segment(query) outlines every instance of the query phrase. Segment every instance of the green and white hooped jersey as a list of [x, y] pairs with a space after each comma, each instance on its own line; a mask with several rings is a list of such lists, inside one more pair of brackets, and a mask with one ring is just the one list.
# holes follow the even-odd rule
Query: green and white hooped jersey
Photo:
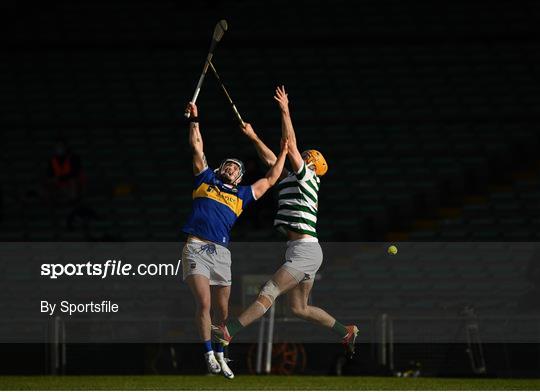
[[284, 179], [277, 186], [279, 192], [278, 201], [279, 202], [278, 211], [274, 221], [274, 226], [317, 237], [316, 229], [318, 202], [318, 193], [320, 186], [320, 180], [313, 170], [307, 168], [305, 162], [297, 173], [292, 172]]

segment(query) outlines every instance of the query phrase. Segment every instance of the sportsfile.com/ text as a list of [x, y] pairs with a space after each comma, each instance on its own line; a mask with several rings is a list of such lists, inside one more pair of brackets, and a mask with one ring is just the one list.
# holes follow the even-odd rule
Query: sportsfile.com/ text
[[134, 266], [121, 260], [108, 260], [103, 263], [94, 263], [89, 261], [85, 263], [70, 263], [66, 264], [54, 263], [45, 263], [41, 265], [41, 276], [49, 277], [51, 279], [56, 279], [60, 277], [66, 276], [70, 277], [75, 276], [96, 276], [102, 279], [109, 277], [136, 276], [177, 276], [181, 266], [181, 260], [178, 260], [176, 264], [169, 263], [149, 264], [139, 264]]

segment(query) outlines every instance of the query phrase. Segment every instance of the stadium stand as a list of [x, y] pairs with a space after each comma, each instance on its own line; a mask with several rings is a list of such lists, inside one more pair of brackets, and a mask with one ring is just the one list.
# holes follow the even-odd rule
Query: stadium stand
[[[537, 129], [538, 90], [537, 43], [522, 38], [535, 30], [534, 18], [539, 8], [530, 1], [516, 7], [505, 1], [492, 5], [489, 13], [482, 12], [483, 2], [455, 2], [447, 5], [447, 19], [432, 20], [433, 14], [418, 4], [411, 8], [396, 1], [389, 1], [386, 15], [380, 15], [375, 5], [365, 1], [361, 17], [344, 11], [345, 2], [327, 12], [310, 14], [310, 27], [289, 17], [270, 23], [280, 12], [281, 1], [269, 9], [249, 2], [218, 2], [199, 5], [215, 12], [227, 8], [240, 13], [231, 20], [231, 30], [215, 60], [243, 113], [275, 148], [278, 142], [278, 113], [271, 98], [274, 85], [285, 82], [291, 94], [294, 119], [302, 146], [320, 148], [328, 156], [330, 171], [322, 184], [319, 233], [322, 240], [436, 239], [503, 238], [486, 230], [453, 227], [451, 221], [471, 220], [515, 240], [536, 238], [536, 225], [523, 225], [525, 217], [504, 220], [528, 191], [511, 184], [506, 196], [490, 194], [491, 206], [466, 202], [471, 190], [485, 191], [493, 179], [504, 176], [526, 157], [533, 156], [538, 145]], [[188, 212], [191, 176], [182, 110], [204, 55], [208, 27], [191, 20], [177, 21], [181, 10], [173, 2], [135, 2], [128, 7], [120, 1], [104, 6], [92, 3], [63, 4], [59, 7], [44, 7], [24, 15], [27, 29], [10, 26], [8, 42], [9, 57], [1, 64], [5, 192], [6, 208], [1, 240], [73, 240], [86, 238], [84, 233], [71, 233], [62, 224], [66, 211], [20, 202], [21, 196], [31, 184], [38, 184], [44, 170], [42, 165], [56, 135], [64, 134], [84, 159], [89, 180], [93, 183], [87, 201], [100, 212], [101, 219], [90, 223], [93, 239], [108, 236], [125, 240], [178, 240], [180, 224]], [[252, 158], [256, 156], [241, 139], [224, 100], [210, 77], [200, 98], [207, 154], [213, 166], [227, 154]], [[254, 232], [247, 213], [235, 231], [235, 240], [279, 239], [270, 226]], [[446, 207], [447, 223], [436, 230], [414, 230], [427, 218], [435, 218]], [[286, 26], [295, 39], [281, 36], [279, 26]], [[304, 1], [289, 6], [302, 11]], [[503, 221], [514, 231], [501, 230]], [[253, 20], [257, 20], [257, 34], [253, 35]], [[474, 26], [475, 37], [465, 39]], [[147, 32], [140, 42], [139, 28]], [[251, 23], [239, 15], [251, 15]]]
[[[24, 30], [14, 23], [4, 38], [8, 55], [0, 64], [3, 161], [2, 170], [4, 207], [0, 236], [1, 241], [79, 241], [83, 240], [180, 241], [180, 227], [190, 209], [191, 167], [186, 128], [181, 115], [203, 60], [212, 23], [225, 8], [230, 14], [230, 30], [214, 60], [243, 115], [275, 149], [279, 142], [279, 118], [272, 96], [275, 85], [284, 83], [290, 92], [293, 117], [301, 146], [317, 148], [324, 152], [331, 168], [321, 184], [319, 230], [321, 241], [369, 241], [392, 240], [431, 241], [532, 241], [538, 239], [538, 133], [540, 101], [538, 43], [530, 37], [537, 33], [539, 8], [534, 2], [496, 2], [484, 13], [484, 1], [457, 1], [446, 4], [444, 12], [434, 12], [429, 2], [421, 1], [406, 5], [398, 0], [385, 0], [385, 14], [371, 1], [361, 3], [362, 13], [347, 12], [345, 0], [325, 9], [319, 1], [286, 3], [289, 9], [285, 14], [282, 0], [265, 7], [256, 2], [204, 2], [193, 7], [210, 10], [208, 22], [183, 18], [180, 3], [137, 1], [128, 3], [62, 3], [57, 7], [42, 6], [23, 14]], [[338, 265], [327, 267], [328, 282], [340, 278], [340, 290], [357, 287], [358, 278], [365, 282], [366, 295], [354, 306], [372, 306], [376, 300], [378, 309], [431, 306], [444, 300], [444, 292], [466, 290], [439, 277], [474, 274], [466, 262], [456, 271], [433, 269], [421, 272], [360, 262], [355, 276]], [[39, 187], [56, 136], [63, 135], [83, 159], [89, 186], [86, 202], [96, 210], [100, 218], [90, 221], [88, 230], [66, 227], [67, 206], [50, 207], [38, 199], [26, 200], [27, 190]], [[256, 160], [255, 152], [241, 136], [226, 103], [212, 77], [207, 78], [199, 102], [206, 153], [213, 167], [227, 155]], [[271, 226], [271, 219], [253, 231], [253, 217], [260, 213], [257, 205], [243, 215], [232, 235], [235, 241], [282, 240]], [[431, 298], [385, 305], [380, 293], [392, 276], [399, 282], [400, 298], [413, 298], [420, 282], [423, 275], [441, 292]], [[271, 218], [276, 195], [268, 194], [263, 213]], [[501, 298], [522, 293], [511, 285]], [[301, 12], [307, 5], [315, 11], [303, 20]], [[320, 290], [334, 290], [322, 281]], [[259, 165], [256, 174], [261, 176], [265, 170]]]

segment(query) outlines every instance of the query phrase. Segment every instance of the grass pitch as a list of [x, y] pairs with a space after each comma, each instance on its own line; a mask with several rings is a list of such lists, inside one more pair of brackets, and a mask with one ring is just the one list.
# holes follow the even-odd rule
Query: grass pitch
[[359, 377], [295, 376], [244, 376], [240, 375], [233, 380], [227, 380], [222, 377], [214, 376], [0, 376], [0, 390], [540, 390], [540, 379], [459, 379], [425, 378]]

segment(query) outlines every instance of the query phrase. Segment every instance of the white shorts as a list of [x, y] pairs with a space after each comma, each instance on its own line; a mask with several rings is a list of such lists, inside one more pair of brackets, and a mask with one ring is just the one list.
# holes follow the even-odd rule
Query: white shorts
[[226, 286], [230, 286], [232, 282], [231, 275], [231, 253], [227, 248], [215, 243], [190, 239], [184, 246], [182, 256], [183, 280], [192, 275], [202, 275], [208, 278], [211, 285]]
[[303, 238], [301, 239], [287, 242], [287, 248], [285, 256], [285, 262], [283, 266], [299, 283], [302, 282], [313, 280], [323, 261], [323, 256], [322, 249], [316, 238]]

